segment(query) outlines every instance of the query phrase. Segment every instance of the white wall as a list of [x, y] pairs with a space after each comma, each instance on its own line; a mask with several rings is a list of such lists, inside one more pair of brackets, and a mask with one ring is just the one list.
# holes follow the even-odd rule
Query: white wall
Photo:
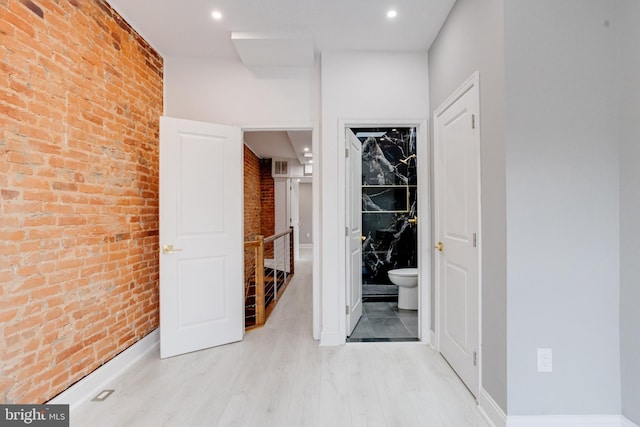
[[621, 332], [622, 390], [622, 412], [628, 418], [640, 426], [640, 311], [638, 305], [640, 301], [640, 140], [640, 92], [637, 81], [640, 74], [640, 1], [634, 0], [622, 0], [620, 19], [621, 25], [621, 64], [620, 68], [622, 125], [621, 142], [621, 195]]
[[[315, 68], [259, 70], [246, 68], [239, 60], [217, 61], [192, 59], [164, 58], [164, 114], [173, 117], [204, 121], [247, 128], [278, 129], [315, 127], [313, 134], [314, 151], [316, 151], [319, 140], [317, 129], [320, 111], [320, 85], [319, 66]], [[314, 286], [313, 299], [314, 324], [313, 329], [314, 338], [319, 339], [320, 329], [320, 302], [319, 289], [321, 280], [319, 268], [314, 268], [313, 277]], [[317, 247], [314, 251], [314, 265], [321, 265]], [[314, 224], [314, 229], [318, 229], [322, 218], [318, 216]], [[319, 193], [315, 187], [313, 199], [318, 201]], [[242, 171], [238, 171], [238, 179], [242, 179]]]
[[275, 234], [278, 234], [287, 230], [290, 225], [288, 215], [288, 204], [289, 202], [287, 197], [288, 193], [287, 189], [288, 187], [288, 180], [283, 178], [274, 179], [274, 204]]
[[[626, 416], [640, 424], [640, 318], [638, 309], [640, 272], [640, 201], [640, 167], [640, 101], [635, 80], [640, 73], [640, 3], [636, 0], [508, 0], [458, 0], [429, 54], [431, 105], [435, 108], [472, 72], [479, 69], [481, 93], [483, 250], [483, 386], [503, 409], [511, 415], [570, 413], [618, 413], [621, 407]], [[318, 121], [322, 115], [322, 149], [318, 154], [322, 196], [323, 284], [323, 334], [325, 343], [344, 341], [343, 296], [340, 291], [342, 256], [344, 203], [339, 185], [342, 157], [338, 127], [339, 119], [381, 120], [426, 118], [429, 114], [426, 58], [418, 53], [324, 53], [322, 71], [322, 110], [320, 106], [320, 78], [318, 70], [250, 71], [237, 61], [219, 62], [165, 58], [165, 115], [242, 126]], [[554, 348], [554, 373], [535, 374], [535, 347]], [[507, 388], [507, 312], [506, 209], [509, 215], [509, 300], [508, 325], [509, 379]], [[621, 109], [616, 100], [617, 30], [621, 32]], [[504, 102], [507, 98], [507, 166], [505, 171]], [[505, 18], [508, 90], [505, 96], [504, 65]], [[507, 205], [505, 198], [505, 173], [509, 181]], [[616, 17], [614, 7], [621, 3], [621, 14]], [[616, 140], [622, 140], [619, 158]], [[623, 111], [621, 120], [611, 112]]]
[[164, 114], [173, 117], [212, 122], [220, 124], [243, 126], [249, 126], [290, 123], [308, 123], [319, 119], [319, 81], [318, 68], [258, 70], [245, 67], [239, 60], [217, 61], [165, 58], [164, 65]]
[[[321, 74], [322, 78], [322, 138], [319, 168], [322, 182], [321, 201], [322, 229], [321, 233], [323, 265], [322, 270], [322, 311], [321, 344], [337, 344], [345, 341], [344, 309], [345, 305], [344, 286], [345, 259], [344, 236], [345, 217], [344, 194], [344, 140], [340, 135], [339, 120], [360, 120], [364, 121], [379, 120], [425, 120], [428, 116], [428, 67], [426, 54], [400, 53], [324, 52], [322, 56]], [[315, 166], [314, 173], [319, 170]]]
[[312, 217], [312, 183], [300, 183], [299, 185], [299, 207], [300, 205], [299, 213], [300, 225], [299, 232], [300, 244], [313, 244]]
[[[615, 2], [608, 0], [510, 0], [505, 2], [506, 132], [508, 331], [508, 415], [569, 414], [619, 414], [621, 405], [619, 319], [619, 214], [619, 121], [617, 73], [618, 23]], [[553, 373], [536, 373], [536, 348], [553, 348]]]
[[458, 0], [429, 52], [430, 102], [432, 111], [445, 101], [475, 70], [480, 72], [481, 187], [482, 230], [481, 235], [482, 261], [482, 387], [506, 413], [507, 407], [507, 392], [506, 367], [507, 363], [506, 330], [507, 326], [506, 311], [507, 286], [506, 281], [506, 220], [504, 144], [504, 0]]

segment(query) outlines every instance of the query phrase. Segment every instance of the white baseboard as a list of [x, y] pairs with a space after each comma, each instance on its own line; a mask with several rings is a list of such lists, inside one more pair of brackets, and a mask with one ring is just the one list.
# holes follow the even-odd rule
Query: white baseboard
[[322, 331], [320, 335], [320, 341], [319, 345], [323, 347], [326, 346], [333, 346], [344, 345], [346, 342], [346, 337], [344, 334], [336, 332], [326, 332]]
[[478, 406], [480, 411], [490, 425], [494, 427], [507, 427], [507, 417], [505, 413], [495, 401], [491, 395], [483, 388], [481, 388], [478, 398]]
[[485, 389], [481, 389], [478, 398], [478, 406], [480, 411], [488, 423], [493, 427], [640, 427], [623, 416], [619, 415], [574, 415], [530, 416], [507, 416]]
[[87, 400], [95, 396], [104, 386], [123, 372], [150, 351], [154, 350], [159, 345], [159, 330], [156, 329], [112, 359], [72, 386], [48, 402], [51, 404], [68, 404], [72, 410]]
[[574, 416], [568, 415], [559, 415], [555, 416], [508, 416], [507, 427], [626, 427], [629, 425], [624, 423], [625, 418], [619, 415], [578, 415]]
[[429, 332], [429, 336], [430, 342], [429, 341], [430, 346], [434, 349], [437, 349], [436, 340], [436, 336], [434, 331], [430, 330]]

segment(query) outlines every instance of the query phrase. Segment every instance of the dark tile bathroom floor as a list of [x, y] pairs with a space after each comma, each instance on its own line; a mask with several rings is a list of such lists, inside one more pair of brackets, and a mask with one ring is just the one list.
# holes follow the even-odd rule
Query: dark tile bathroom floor
[[416, 310], [407, 310], [399, 309], [396, 302], [363, 302], [363, 314], [351, 336], [347, 338], [347, 342], [365, 342], [388, 341], [418, 341], [418, 318]]

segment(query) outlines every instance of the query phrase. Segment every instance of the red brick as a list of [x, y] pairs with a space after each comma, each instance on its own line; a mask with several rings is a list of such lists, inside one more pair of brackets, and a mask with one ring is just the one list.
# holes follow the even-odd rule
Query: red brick
[[[158, 148], [159, 118], [162, 113], [162, 58], [103, 1], [75, 2], [0, 0], [0, 31], [6, 54], [0, 64], [0, 122], [4, 133], [0, 137], [0, 334], [4, 337], [2, 351], [6, 369], [0, 370], [0, 403], [38, 403], [46, 401], [98, 367], [158, 326]], [[55, 365], [55, 359], [62, 354], [68, 363]]]
[[13, 200], [18, 198], [21, 194], [21, 192], [19, 191], [7, 190], [4, 189], [0, 190], [0, 197], [2, 197], [2, 199], [9, 200]]
[[53, 190], [70, 191], [77, 191], [78, 187], [76, 183], [53, 182], [51, 186]]
[[23, 194], [23, 200], [29, 200], [40, 201], [51, 202], [56, 201], [58, 198], [57, 194], [49, 191], [37, 191], [25, 190]]
[[25, 231], [21, 230], [6, 230], [2, 229], [4, 230], [0, 230], [0, 240], [8, 241], [11, 240], [16, 241], [24, 239], [25, 235]]
[[13, 309], [8, 311], [2, 312], [0, 312], [0, 322], [5, 323], [7, 323], [11, 321], [15, 318], [18, 313], [18, 309]]

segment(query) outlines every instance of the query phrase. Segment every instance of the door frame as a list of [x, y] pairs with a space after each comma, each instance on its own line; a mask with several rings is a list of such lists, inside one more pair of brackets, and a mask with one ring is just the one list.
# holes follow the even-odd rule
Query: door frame
[[[338, 132], [339, 153], [343, 156], [347, 147], [346, 133], [347, 129], [357, 127], [416, 127], [417, 159], [417, 180], [420, 193], [418, 200], [418, 230], [419, 308], [418, 312], [419, 324], [419, 338], [421, 342], [427, 344], [431, 343], [431, 297], [432, 257], [431, 233], [432, 225], [431, 202], [431, 163], [432, 149], [428, 134], [428, 119], [402, 120], [339, 119]], [[346, 219], [347, 209], [346, 204], [347, 172], [347, 162], [342, 160], [338, 175], [338, 200], [340, 228], [343, 237], [346, 226]], [[345, 237], [340, 247], [339, 284], [340, 307], [346, 308], [347, 279], [348, 275], [346, 257], [348, 241]], [[346, 317], [344, 308], [339, 311], [342, 335], [346, 342]], [[423, 150], [427, 155], [420, 155]]]
[[[286, 206], [288, 222], [289, 226], [294, 228], [294, 243], [293, 241], [294, 249], [294, 261], [299, 258], [300, 241], [299, 230], [299, 190], [300, 178], [287, 178], [287, 197]], [[297, 206], [298, 214], [298, 224], [296, 225], [292, 224], [293, 217], [292, 216], [293, 206]], [[296, 203], [292, 203], [293, 199], [292, 194], [294, 194], [293, 187], [297, 187], [296, 198]]]
[[[319, 342], [320, 338], [321, 317], [320, 302], [321, 298], [320, 289], [321, 252], [322, 244], [320, 237], [320, 214], [321, 210], [320, 201], [320, 191], [321, 181], [319, 163], [320, 157], [319, 123], [316, 121], [305, 121], [301, 122], [266, 124], [254, 124], [240, 125], [244, 143], [244, 132], [269, 131], [282, 131], [311, 130], [312, 134], [312, 150], [314, 157], [312, 180], [312, 234], [314, 237], [313, 241], [312, 260], [313, 265], [312, 270], [312, 307], [313, 339]], [[244, 180], [242, 173], [240, 178]]]
[[[482, 388], [482, 367], [483, 363], [482, 338], [482, 253], [483, 249], [482, 226], [482, 209], [481, 178], [482, 174], [481, 165], [481, 121], [479, 77], [480, 72], [476, 71], [465, 81], [439, 106], [433, 111], [433, 119], [434, 127], [437, 118], [469, 90], [478, 90], [478, 103], [476, 111], [478, 111], [476, 148], [477, 152], [478, 218], [477, 243], [478, 253], [478, 348], [477, 360], [478, 368], [478, 394], [475, 400], [479, 399]], [[435, 327], [434, 331], [435, 335], [434, 339], [435, 349], [440, 353], [440, 346], [441, 326], [440, 317], [442, 301], [442, 294], [439, 264], [434, 260], [437, 255], [433, 250], [432, 255], [434, 289], [435, 293], [434, 316]], [[435, 160], [438, 143], [434, 131], [432, 135], [433, 139], [433, 197], [434, 219], [433, 225], [434, 239], [437, 235], [438, 214], [437, 186], [440, 178], [440, 172]]]

